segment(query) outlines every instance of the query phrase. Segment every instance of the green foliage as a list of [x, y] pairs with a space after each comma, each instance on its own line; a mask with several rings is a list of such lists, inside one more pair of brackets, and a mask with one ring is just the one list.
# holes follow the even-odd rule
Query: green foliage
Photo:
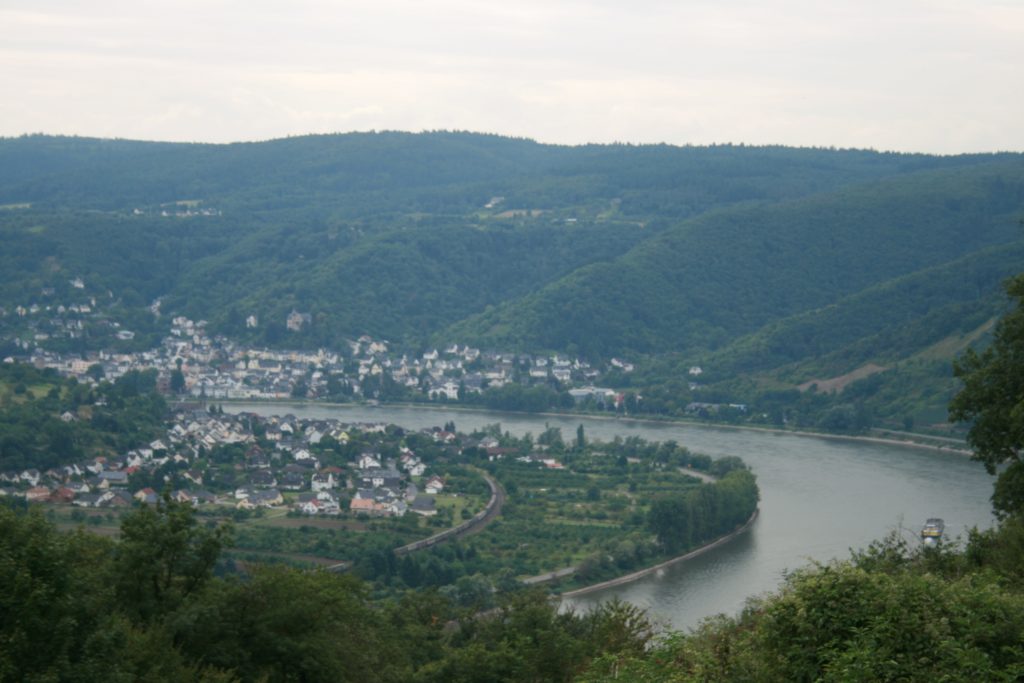
[[1001, 528], [973, 536], [966, 549], [912, 547], [897, 535], [875, 544], [846, 561], [809, 567], [789, 575], [782, 590], [772, 596], [752, 598], [740, 616], [709, 619], [693, 634], [671, 634], [646, 653], [635, 657], [605, 655], [577, 680], [638, 682], [733, 680], [764, 681], [928, 681], [1017, 680], [1024, 672], [1024, 594], [1019, 583], [1021, 550], [1019, 522], [1011, 520]]
[[651, 627], [646, 618], [634, 607], [613, 601], [582, 616], [562, 612], [541, 593], [527, 591], [509, 595], [500, 609], [481, 617], [474, 617], [461, 621], [449, 656], [420, 670], [417, 680], [428, 682], [482, 683], [524, 681], [572, 681], [590, 659], [601, 653], [624, 655], [641, 653], [650, 637]]
[[983, 463], [990, 474], [995, 474], [1001, 465], [1009, 463], [999, 474], [993, 498], [993, 506], [998, 514], [1005, 515], [1024, 511], [1024, 465], [1021, 461], [1021, 454], [1024, 449], [1024, 275], [1019, 275], [1007, 283], [1006, 290], [1014, 302], [1014, 308], [1001, 319], [996, 327], [992, 344], [980, 354], [970, 349], [954, 364], [955, 373], [965, 384], [950, 405], [950, 419], [971, 422], [968, 440], [974, 452], [973, 457]]
[[[301, 137], [249, 145], [185, 145], [30, 136], [0, 141], [0, 202], [33, 205], [1, 216], [0, 305], [13, 307], [37, 299], [41, 288], [54, 289], [55, 302], [76, 296], [67, 279], [81, 276], [104, 312], [80, 339], [47, 342], [73, 351], [115, 344], [113, 318], [135, 331], [138, 348], [154, 340], [164, 324], [144, 309], [155, 297], [163, 297], [163, 310], [211, 320], [211, 328], [257, 344], [342, 347], [341, 338], [366, 333], [407, 343], [456, 339], [575, 351], [594, 356], [632, 351], [706, 349], [782, 316], [813, 309], [892, 277], [949, 260], [984, 246], [1008, 241], [997, 218], [1020, 206], [1019, 159], [1013, 155], [981, 155], [950, 158], [840, 150], [751, 147], [589, 146], [568, 148], [485, 135], [383, 133]], [[312, 322], [297, 333], [285, 329], [284, 317], [292, 308], [312, 314]], [[244, 325], [249, 313], [262, 321], [254, 331]], [[186, 209], [208, 210], [208, 215], [175, 216]], [[483, 207], [495, 195], [505, 199], [496, 209]], [[875, 185], [827, 194], [866, 181]]]
[[[162, 432], [166, 404], [155, 391], [155, 372], [130, 372], [113, 384], [105, 383], [94, 390], [71, 379], [61, 379], [52, 371], [41, 371], [24, 364], [2, 364], [0, 368], [0, 471], [34, 468], [41, 470], [82, 459], [87, 456], [127, 450], [157, 438]], [[33, 387], [32, 391], [5, 397], [2, 386], [21, 384]], [[72, 415], [74, 420], [66, 423], [61, 416], [65, 413]]]
[[[931, 156], [781, 147], [545, 146], [530, 141], [460, 133], [309, 136], [249, 145], [182, 145], [32, 136], [0, 142], [0, 201], [33, 205], [0, 214], [0, 261], [1, 353], [21, 353], [13, 340], [54, 333], [41, 345], [64, 352], [152, 347], [176, 312], [211, 321], [209, 329], [254, 346], [344, 348], [344, 340], [368, 332], [412, 353], [453, 341], [510, 350], [556, 350], [603, 360], [625, 353], [637, 362], [637, 373], [611, 372], [606, 383], [626, 390], [625, 412], [684, 415], [690, 402], [747, 403], [750, 413], [724, 408], [707, 418], [858, 433], [875, 425], [899, 428], [909, 416], [920, 429], [935, 423], [956, 380], [932, 371], [975, 339], [963, 337], [1000, 313], [996, 285], [1022, 258], [1015, 220], [1024, 204], [1024, 176], [1019, 155]], [[571, 409], [569, 394], [556, 384], [531, 388], [514, 385], [459, 397], [500, 410]], [[872, 362], [889, 370], [859, 388], [863, 395], [793, 396], [797, 384], [843, 375]], [[44, 311], [30, 320], [9, 314], [18, 305], [83, 302], [96, 299], [93, 316]], [[365, 395], [382, 400], [412, 400], [417, 394], [389, 380], [369, 378]], [[708, 370], [699, 389], [690, 389], [685, 369], [698, 362]], [[299, 332], [286, 329], [284, 317], [294, 309], [312, 316]], [[336, 380], [327, 386], [333, 400], [348, 400], [353, 387]], [[161, 297], [163, 317], [152, 316], [146, 305]], [[82, 323], [82, 335], [68, 336], [64, 322]], [[116, 339], [122, 329], [135, 331], [134, 341]], [[245, 326], [250, 313], [260, 319], [255, 329]], [[174, 215], [186, 210], [207, 210], [207, 215]], [[68, 282], [82, 276], [84, 291]]]
[[[207, 571], [219, 541], [216, 533], [195, 525], [189, 508], [166, 505], [157, 509], [143, 508], [126, 517], [120, 543], [82, 533], [61, 534], [37, 512], [23, 514], [0, 505], [0, 576], [6, 588], [0, 596], [0, 681], [188, 680], [205, 681], [568, 681], [602, 653], [637, 656], [650, 638], [651, 627], [639, 609], [615, 602], [585, 615], [562, 613], [544, 592], [507, 593], [496, 612], [480, 615], [457, 607], [474, 590], [450, 600], [439, 592], [410, 593], [396, 603], [372, 604], [358, 578], [317, 571], [254, 567], [246, 578], [218, 579]], [[122, 588], [133, 580], [139, 585], [129, 591]], [[471, 579], [458, 584], [469, 590]]]
[[709, 359], [718, 372], [736, 373], [771, 369], [798, 361], [815, 360], [816, 366], [805, 369], [822, 377], [839, 375], [869, 361], [882, 363], [900, 359], [952, 335], [970, 332], [1000, 312], [999, 282], [1017, 271], [1024, 254], [1024, 244], [1019, 242], [980, 251], [939, 266], [902, 276], [844, 298], [829, 306], [773, 322], [753, 335], [738, 340]]
[[153, 620], [177, 609], [209, 581], [222, 548], [228, 540], [229, 529], [222, 526], [211, 529], [199, 526], [192, 505], [176, 502], [167, 494], [154, 506], [143, 506], [122, 518], [121, 539], [115, 555], [117, 570], [116, 587], [118, 596], [130, 615], [144, 622]]
[[230, 670], [242, 680], [288, 681], [292, 680], [333, 681], [400, 680], [394, 673], [394, 666], [403, 659], [397, 650], [400, 642], [391, 638], [380, 614], [368, 605], [359, 582], [352, 577], [319, 572], [304, 572], [278, 567], [258, 568], [247, 581], [216, 582], [176, 615], [172, 623], [183, 653], [191, 660], [205, 662], [223, 670]]
[[89, 573], [85, 563], [77, 564], [76, 553], [82, 553], [81, 559], [96, 558], [96, 547], [100, 553], [108, 549], [104, 541], [81, 534], [62, 536], [37, 512], [22, 517], [5, 507], [0, 507], [0, 579], [5, 587], [0, 597], [0, 611], [5, 616], [0, 622], [0, 680], [40, 680], [69, 677], [74, 667], [83, 657], [89, 627], [97, 628], [102, 609], [110, 601], [110, 591], [101, 576]]
[[133, 625], [120, 610], [132, 607], [118, 601], [114, 588], [116, 568], [113, 561], [115, 547], [110, 541], [81, 531], [62, 535], [35, 511], [20, 515], [0, 506], [0, 579], [5, 587], [0, 602], [0, 681], [104, 681], [171, 680], [234, 681], [229, 674], [210, 669], [208, 665], [184, 661], [166, 630], [159, 625], [147, 626]]
[[508, 384], [496, 389], [488, 389], [483, 393], [481, 403], [490, 410], [509, 411], [540, 412], [551, 409], [572, 407], [573, 402], [571, 396], [566, 392], [559, 392], [549, 386], [542, 385], [529, 387], [518, 384]]
[[965, 169], [923, 172], [783, 203], [710, 212], [667, 228], [612, 262], [591, 264], [521, 299], [469, 319], [451, 329], [449, 335], [501, 347], [577, 349], [593, 358], [627, 351], [697, 353], [719, 347], [774, 320], [815, 309], [900, 276], [955, 260], [970, 252], [1014, 241], [1019, 237], [1007, 214], [1024, 206], [1024, 173], [1021, 166], [1000, 161]]
[[759, 496], [754, 475], [742, 466], [737, 467], [732, 463], [726, 463], [722, 469], [732, 466], [722, 478], [713, 484], [707, 484], [678, 495], [662, 497], [654, 501], [648, 513], [647, 524], [664, 548], [672, 554], [698, 546], [731, 531], [749, 519], [756, 509]]

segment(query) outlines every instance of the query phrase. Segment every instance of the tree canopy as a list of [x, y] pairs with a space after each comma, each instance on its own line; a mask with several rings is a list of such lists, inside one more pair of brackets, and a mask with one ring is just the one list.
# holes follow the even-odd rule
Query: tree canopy
[[999, 473], [992, 501], [997, 514], [1005, 515], [1024, 511], [1024, 463], [1020, 460], [1024, 446], [1024, 273], [1007, 282], [1006, 290], [1013, 301], [1013, 308], [1000, 320], [995, 329], [992, 344], [980, 353], [970, 349], [955, 363], [955, 375], [964, 382], [963, 388], [950, 404], [950, 419], [971, 421], [968, 440], [974, 452], [973, 457], [983, 463], [990, 474]]

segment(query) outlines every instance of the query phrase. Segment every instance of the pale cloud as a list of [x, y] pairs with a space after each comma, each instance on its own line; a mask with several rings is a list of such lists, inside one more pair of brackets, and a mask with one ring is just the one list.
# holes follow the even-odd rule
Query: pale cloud
[[514, 3], [444, 0], [432, 2], [299, 0], [291, 2], [204, 0], [83, 2], [0, 0], [0, 24], [6, 28], [0, 47], [0, 135], [39, 131], [152, 139], [226, 141], [364, 129], [466, 129], [526, 136], [549, 142], [777, 143], [946, 152], [1024, 148], [1024, 89], [1018, 87], [1024, 61], [1024, 7], [1017, 3], [986, 1], [749, 2], [745, 0], [622, 3], [609, 0], [524, 0]]

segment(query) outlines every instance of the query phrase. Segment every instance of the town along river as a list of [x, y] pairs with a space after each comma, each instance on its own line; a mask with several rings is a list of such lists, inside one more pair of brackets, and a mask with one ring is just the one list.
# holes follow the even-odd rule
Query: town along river
[[448, 411], [440, 408], [374, 407], [343, 407], [309, 404], [233, 403], [228, 409], [268, 415], [290, 413], [305, 418], [332, 418], [347, 422], [388, 422], [410, 429], [439, 426], [452, 419], [464, 433], [494, 422], [515, 435], [542, 433], [546, 425], [560, 428], [566, 440], [574, 437], [578, 425], [583, 423], [586, 437], [608, 441], [616, 437], [638, 436], [651, 441], [673, 440], [692, 451], [717, 457], [734, 454], [743, 458], [756, 474], [761, 493], [761, 513], [751, 530], [721, 547], [638, 581], [572, 599], [571, 604], [581, 609], [615, 596], [647, 609], [652, 616], [677, 628], [694, 627], [702, 618], [722, 612], [734, 615], [747, 597], [776, 589], [786, 572], [819, 561], [848, 557], [850, 548], [860, 548], [896, 529], [913, 542], [927, 517], [943, 517], [948, 538], [963, 534], [970, 526], [989, 527], [992, 523], [989, 500], [993, 483], [980, 464], [963, 455], [889, 444], [683, 424], [575, 417], [551, 417], [491, 412]]

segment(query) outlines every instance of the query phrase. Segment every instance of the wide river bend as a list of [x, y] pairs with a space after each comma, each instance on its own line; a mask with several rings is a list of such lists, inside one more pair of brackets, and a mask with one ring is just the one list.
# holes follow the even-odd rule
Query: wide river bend
[[347, 422], [386, 422], [413, 429], [442, 425], [451, 419], [464, 433], [494, 422], [514, 435], [539, 434], [549, 425], [560, 428], [567, 439], [572, 438], [578, 425], [583, 424], [587, 438], [606, 440], [634, 435], [653, 441], [673, 440], [693, 451], [715, 456], [739, 455], [756, 473], [762, 496], [760, 517], [748, 533], [699, 557], [632, 583], [572, 599], [571, 604], [582, 609], [615, 595], [646, 609], [654, 618], [676, 628], [690, 628], [709, 615], [738, 612], [747, 597], [776, 589], [786, 572], [816, 561], [847, 557], [851, 548], [860, 548], [896, 529], [914, 540], [926, 517], [944, 517], [948, 536], [963, 534], [970, 526], [989, 527], [992, 523], [989, 500], [993, 483], [980, 464], [958, 454], [889, 444], [687, 424], [576, 417], [563, 417], [389, 406], [332, 406], [319, 404], [231, 403], [225, 409], [232, 412], [248, 411], [263, 415], [293, 414], [305, 418], [332, 418]]

